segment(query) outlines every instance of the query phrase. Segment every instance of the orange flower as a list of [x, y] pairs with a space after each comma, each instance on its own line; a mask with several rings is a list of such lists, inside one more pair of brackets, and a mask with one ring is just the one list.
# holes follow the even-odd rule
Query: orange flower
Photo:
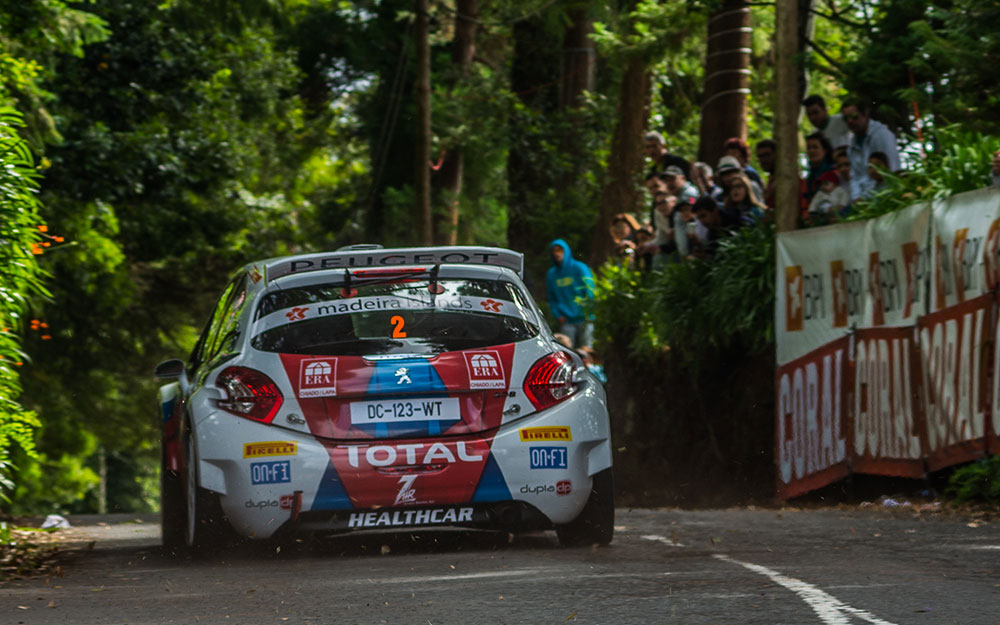
[[47, 323], [43, 322], [41, 322], [40, 325], [42, 328], [46, 328], [46, 330], [49, 326]]
[[43, 253], [43, 249], [37, 245], [33, 245], [31, 251], [33, 255], [39, 255]]
[[44, 233], [48, 231], [48, 226], [46, 225], [40, 225], [36, 227], [40, 230], [40, 231]]
[[43, 241], [42, 246], [46, 248], [51, 246], [51, 243], [49, 242], [44, 242]]
[[41, 337], [42, 340], [49, 340], [52, 338], [51, 335], [47, 334], [43, 335]]
[[60, 243], [64, 241], [64, 237], [60, 236], [55, 236], [54, 239], [57, 243]]

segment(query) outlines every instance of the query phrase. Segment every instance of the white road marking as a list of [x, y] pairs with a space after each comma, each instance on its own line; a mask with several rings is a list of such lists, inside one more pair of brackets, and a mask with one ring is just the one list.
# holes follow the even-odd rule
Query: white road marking
[[983, 545], [979, 546], [968, 546], [967, 549], [978, 550], [1000, 550], [1000, 545]]
[[[411, 583], [468, 580], [477, 580], [495, 578], [502, 578], [522, 576], [526, 577], [539, 576], [551, 576], [556, 571], [565, 571], [569, 569], [547, 568], [539, 568], [535, 569], [524, 569], [461, 574], [426, 576], [413, 576], [404, 578], [368, 579], [357, 582], [368, 584], [372, 582], [385, 583]], [[558, 575], [559, 580], [592, 578], [633, 577], [647, 578], [667, 576], [673, 574], [668, 572], [662, 572], [651, 575], [644, 573], [601, 573], [569, 575], [562, 573]]]
[[896, 624], [878, 618], [866, 611], [855, 608], [844, 603], [835, 597], [814, 586], [800, 580], [786, 576], [774, 570], [755, 564], [739, 561], [722, 554], [713, 554], [714, 558], [727, 562], [738, 565], [770, 578], [774, 582], [794, 592], [801, 599], [809, 605], [825, 625], [850, 625], [850, 616], [859, 618], [875, 625], [894, 625]]
[[640, 538], [647, 540], [653, 541], [660, 542], [668, 546], [675, 547], [683, 547], [687, 546], [679, 542], [675, 542], [669, 538], [657, 535], [644, 535]]

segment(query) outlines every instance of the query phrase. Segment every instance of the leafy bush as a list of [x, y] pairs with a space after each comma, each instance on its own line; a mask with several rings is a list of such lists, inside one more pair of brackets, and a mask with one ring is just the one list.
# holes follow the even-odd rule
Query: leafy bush
[[972, 501], [981, 501], [989, 503], [1000, 504], [1000, 456], [995, 455], [966, 465], [956, 470], [950, 477], [946, 493], [954, 498], [956, 502], [961, 503]]
[[598, 273], [595, 292], [595, 328], [599, 342], [605, 346], [627, 347], [633, 357], [646, 357], [667, 347], [688, 366], [695, 366], [715, 351], [739, 341], [750, 353], [760, 353], [773, 345], [774, 267], [774, 227], [770, 224], [758, 224], [722, 241], [715, 259], [710, 262], [695, 261], [668, 265], [662, 271], [644, 274], [614, 263], [606, 264]]
[[20, 332], [25, 329], [24, 320], [29, 312], [31, 297], [47, 294], [42, 284], [43, 275], [34, 257], [42, 252], [42, 233], [44, 229], [38, 214], [37, 177], [28, 145], [17, 135], [17, 128], [23, 125], [19, 114], [11, 108], [0, 107], [0, 497], [6, 499], [6, 492], [13, 487], [10, 451], [16, 445], [30, 455], [34, 454], [33, 428], [39, 425], [36, 415], [23, 409], [16, 399], [22, 393], [18, 368], [29, 358], [21, 349]]
[[1000, 142], [997, 138], [955, 126], [949, 126], [935, 131], [935, 139], [925, 158], [918, 160], [912, 168], [897, 174], [885, 173], [886, 187], [874, 195], [868, 202], [855, 202], [852, 220], [871, 218], [900, 210], [921, 201], [933, 201], [964, 192], [982, 188], [990, 184], [990, 162], [994, 151], [1000, 148]]

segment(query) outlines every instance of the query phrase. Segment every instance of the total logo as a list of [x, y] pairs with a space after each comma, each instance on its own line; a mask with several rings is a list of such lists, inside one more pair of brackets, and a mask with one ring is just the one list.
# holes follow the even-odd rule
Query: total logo
[[385, 467], [395, 464], [398, 459], [404, 458], [407, 465], [422, 464], [468, 462], [481, 462], [485, 456], [469, 452], [465, 441], [456, 441], [453, 448], [438, 441], [429, 445], [422, 443], [391, 445], [374, 445], [370, 446], [354, 445], [343, 446], [347, 452], [348, 463], [352, 467], [359, 468], [362, 454], [367, 465], [377, 467]]
[[559, 495], [569, 495], [572, 491], [572, 484], [570, 480], [561, 480], [554, 484], [524, 485], [520, 489], [521, 494], [532, 494], [555, 493]]

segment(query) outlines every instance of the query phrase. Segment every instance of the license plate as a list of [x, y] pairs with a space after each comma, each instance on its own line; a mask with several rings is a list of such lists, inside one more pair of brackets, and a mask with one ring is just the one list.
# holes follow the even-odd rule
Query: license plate
[[351, 423], [355, 425], [420, 421], [455, 421], [461, 418], [459, 398], [435, 398], [433, 399], [406, 399], [354, 402], [350, 404]]

